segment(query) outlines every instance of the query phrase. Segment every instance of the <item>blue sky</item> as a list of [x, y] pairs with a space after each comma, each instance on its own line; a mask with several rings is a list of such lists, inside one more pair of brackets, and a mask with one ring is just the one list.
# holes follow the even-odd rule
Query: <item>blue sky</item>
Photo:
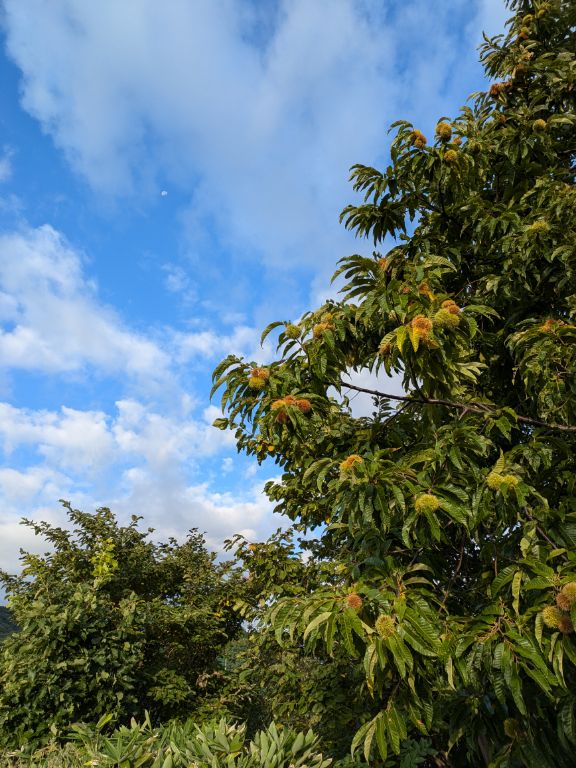
[[352, 163], [382, 164], [387, 161], [389, 123], [408, 118], [431, 137], [438, 117], [453, 115], [471, 92], [486, 87], [476, 54], [482, 31], [500, 32], [507, 14], [500, 0], [292, 0], [99, 0], [0, 0], [2, 39], [0, 73], [0, 567], [15, 569], [20, 545], [35, 550], [39, 546], [17, 522], [23, 515], [61, 523], [58, 497], [86, 510], [109, 505], [123, 519], [141, 513], [161, 538], [198, 527], [217, 550], [225, 537], [240, 531], [254, 539], [265, 537], [282, 522], [274, 518], [260, 488], [276, 471], [237, 456], [231, 437], [210, 427], [219, 410], [208, 399], [211, 369], [230, 351], [265, 363], [273, 351], [258, 345], [260, 330], [273, 319], [294, 319], [329, 293], [329, 278], [339, 257], [370, 246], [356, 241], [338, 225], [338, 212], [353, 198], [346, 179]]

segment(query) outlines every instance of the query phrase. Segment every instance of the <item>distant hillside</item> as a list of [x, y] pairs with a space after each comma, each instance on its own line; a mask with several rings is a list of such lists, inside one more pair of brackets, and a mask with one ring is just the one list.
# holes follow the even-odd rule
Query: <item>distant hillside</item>
[[0, 606], [0, 639], [1, 639], [17, 629], [16, 625], [13, 621], [10, 614], [9, 609], [3, 606]]

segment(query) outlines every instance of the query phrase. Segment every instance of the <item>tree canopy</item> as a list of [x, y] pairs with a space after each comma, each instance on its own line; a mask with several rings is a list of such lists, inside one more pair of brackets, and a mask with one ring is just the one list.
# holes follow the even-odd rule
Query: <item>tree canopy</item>
[[[353, 189], [363, 198], [343, 210], [343, 225], [374, 244], [373, 256], [355, 255], [342, 259], [334, 276], [345, 283], [338, 297], [298, 319], [273, 323], [263, 334], [278, 333], [278, 358], [263, 367], [231, 355], [214, 371], [214, 390], [223, 390], [221, 428], [234, 430], [239, 449], [282, 468], [281, 479], [268, 483], [266, 492], [302, 535], [317, 535], [313, 556], [318, 564], [330, 560], [333, 576], [298, 594], [279, 594], [270, 575], [271, 595], [264, 618], [281, 644], [300, 643], [307, 652], [346, 657], [363, 678], [357, 692], [367, 702], [352, 744], [366, 756], [398, 754], [406, 739], [428, 740], [447, 766], [570, 766], [576, 741], [575, 701], [576, 679], [576, 343], [576, 4], [571, 0], [512, 0], [508, 33], [483, 43], [480, 56], [492, 85], [474, 96], [455, 118], [439, 117], [433, 137], [405, 121], [395, 122], [390, 165], [382, 170], [356, 164], [352, 170]], [[376, 402], [371, 417], [354, 417], [348, 398], [357, 391], [369, 392]], [[365, 388], [354, 383], [354, 372], [371, 373], [374, 384]], [[402, 379], [404, 395], [390, 394], [389, 375]]]

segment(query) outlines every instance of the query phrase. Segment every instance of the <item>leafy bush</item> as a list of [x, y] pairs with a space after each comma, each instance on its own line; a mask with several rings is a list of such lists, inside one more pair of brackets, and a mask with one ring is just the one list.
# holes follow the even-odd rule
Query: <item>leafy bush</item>
[[148, 540], [150, 531], [140, 532], [136, 516], [126, 528], [119, 525], [110, 511], [102, 508], [93, 516], [66, 506], [71, 530], [57, 529], [45, 523], [26, 523], [49, 542], [53, 550], [44, 556], [23, 554], [24, 570], [18, 577], [0, 573], [19, 632], [8, 637], [0, 647], [0, 745], [17, 747], [31, 740], [37, 742], [63, 730], [73, 721], [93, 721], [110, 712], [122, 722], [148, 711], [159, 720], [191, 714], [211, 692], [220, 675], [218, 657], [225, 644], [240, 631], [240, 619], [232, 609], [236, 579], [206, 551], [202, 537], [193, 531], [184, 543], [155, 544]]

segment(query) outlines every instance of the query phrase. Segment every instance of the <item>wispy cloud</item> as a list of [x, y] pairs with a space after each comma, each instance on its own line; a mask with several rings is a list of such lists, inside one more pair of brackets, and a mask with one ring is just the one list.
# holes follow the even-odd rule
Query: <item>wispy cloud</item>
[[126, 328], [116, 312], [99, 302], [94, 284], [85, 277], [80, 256], [59, 233], [49, 226], [0, 235], [0, 356], [5, 367], [55, 373], [91, 367], [101, 373], [121, 372], [154, 383], [168, 375], [169, 358], [155, 342]]

